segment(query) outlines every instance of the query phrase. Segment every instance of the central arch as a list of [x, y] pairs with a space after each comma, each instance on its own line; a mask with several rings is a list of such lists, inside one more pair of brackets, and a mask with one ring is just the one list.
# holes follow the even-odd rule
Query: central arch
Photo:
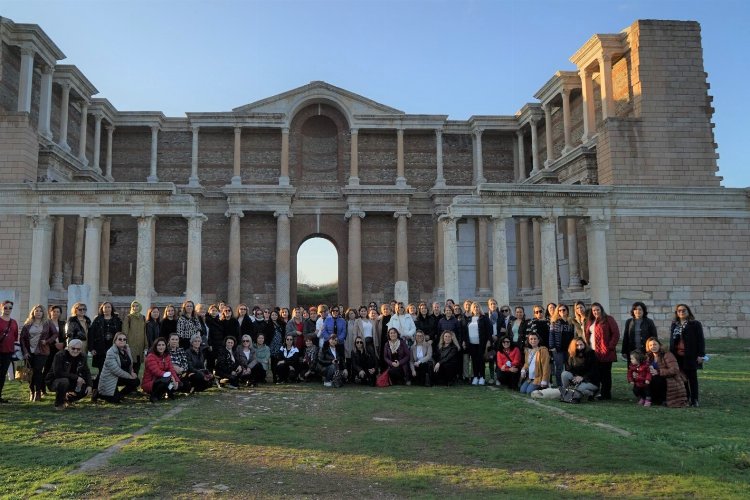
[[332, 242], [327, 238], [320, 236], [311, 236], [300, 245], [297, 252], [297, 278], [296, 283], [297, 299], [296, 304], [306, 306], [316, 305], [322, 303], [329, 304], [338, 302], [338, 252]]
[[330, 255], [318, 265], [331, 267], [338, 279], [337, 292], [333, 298], [335, 303], [340, 304], [345, 303], [348, 291], [347, 282], [348, 278], [346, 257], [348, 249], [346, 227], [339, 219], [344, 220], [342, 216], [314, 214], [300, 214], [292, 217], [291, 246], [292, 254], [290, 280], [290, 303], [296, 305], [302, 305], [298, 299], [298, 289], [301, 275], [303, 278], [306, 272], [298, 268], [298, 259], [300, 250], [307, 241], [318, 238], [324, 239], [332, 245], [336, 255]]

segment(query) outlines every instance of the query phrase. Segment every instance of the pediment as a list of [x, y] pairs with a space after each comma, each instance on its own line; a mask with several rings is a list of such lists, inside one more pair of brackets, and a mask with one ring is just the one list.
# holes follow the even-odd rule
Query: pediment
[[233, 109], [234, 113], [281, 113], [289, 117], [298, 110], [301, 105], [314, 102], [322, 102], [329, 101], [344, 109], [349, 116], [383, 116], [404, 115], [403, 111], [382, 104], [357, 94], [335, 86], [322, 81], [314, 81], [306, 85]]

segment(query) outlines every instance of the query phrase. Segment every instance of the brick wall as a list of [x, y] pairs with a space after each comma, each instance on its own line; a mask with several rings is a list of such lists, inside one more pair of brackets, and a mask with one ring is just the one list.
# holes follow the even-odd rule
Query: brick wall
[[443, 134], [443, 140], [444, 162], [444, 176], [448, 185], [471, 185], [473, 178], [473, 144], [471, 135], [467, 134]]
[[113, 135], [113, 145], [112, 174], [116, 182], [145, 182], [150, 173], [151, 139], [151, 130], [146, 127], [117, 127]]
[[[359, 175], [361, 184], [376, 185], [394, 185], [396, 181], [397, 167], [397, 135], [395, 130], [388, 130], [384, 131], [360, 131], [358, 140], [359, 162]], [[406, 176], [409, 178], [408, 168]]]
[[[506, 133], [502, 133], [486, 131], [482, 135], [482, 152], [483, 174], [488, 182], [500, 182], [502, 183], [513, 182], [514, 170], [514, 136]], [[434, 163], [432, 169], [435, 170]]]
[[13, 112], [17, 111], [19, 77], [20, 65], [20, 53], [16, 47], [12, 47], [2, 42], [0, 49], [3, 52], [0, 61], [2, 65], [0, 69], [2, 72], [0, 80], [0, 110], [7, 112]]
[[15, 313], [14, 317], [19, 318], [21, 322], [26, 318], [30, 307], [29, 302], [29, 291], [31, 271], [31, 251], [32, 235], [28, 218], [23, 216], [0, 215], [0, 253], [3, 257], [4, 264], [0, 270], [0, 286], [4, 289], [14, 289], [16, 294], [15, 308], [21, 311]]
[[29, 115], [24, 113], [14, 113], [0, 114], [0, 173], [4, 182], [8, 183], [27, 182], [36, 182], [38, 163], [38, 143], [36, 131], [29, 123]]
[[404, 153], [405, 175], [407, 182], [410, 186], [414, 187], [421, 191], [429, 190], [434, 184], [437, 172], [436, 141], [436, 134], [432, 131], [410, 131], [406, 130], [404, 134]]
[[[277, 184], [280, 173], [281, 155], [281, 132], [277, 129], [243, 129], [241, 140], [241, 172], [242, 182], [246, 184]], [[295, 164], [296, 158], [290, 150], [290, 167]]]

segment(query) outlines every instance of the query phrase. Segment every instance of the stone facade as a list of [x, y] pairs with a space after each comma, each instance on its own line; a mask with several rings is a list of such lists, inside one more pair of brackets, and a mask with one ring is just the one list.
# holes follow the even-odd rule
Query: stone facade
[[595, 34], [570, 58], [577, 71], [557, 71], [515, 115], [448, 120], [446, 115], [412, 115], [320, 81], [225, 112], [190, 113], [184, 118], [166, 117], [159, 111], [117, 111], [75, 66], [57, 64], [65, 56], [41, 28], [0, 18], [0, 167], [5, 183], [0, 186], [0, 247], [5, 263], [0, 294], [16, 299], [18, 318], [35, 302], [66, 304], [69, 284], [90, 284], [89, 310], [106, 295], [120, 307], [134, 299], [161, 305], [180, 302], [187, 296], [195, 301], [287, 305], [296, 303], [297, 251], [308, 238], [325, 237], [336, 247], [340, 302], [351, 305], [392, 299], [396, 282], [407, 282], [409, 301], [491, 297], [514, 305], [577, 300], [598, 301], [621, 320], [634, 300], [646, 301], [660, 330], [667, 328], [675, 302], [688, 302], [712, 336], [750, 336], [750, 227], [749, 190], [720, 188], [711, 119], [713, 113], [702, 58], [700, 26], [692, 21], [637, 21], [618, 34]]

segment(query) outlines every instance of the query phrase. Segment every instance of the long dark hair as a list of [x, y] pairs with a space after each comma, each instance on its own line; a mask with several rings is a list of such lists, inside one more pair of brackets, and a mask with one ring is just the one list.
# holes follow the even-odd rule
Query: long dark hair
[[600, 318], [601, 322], [606, 321], [607, 315], [602, 305], [597, 302], [593, 302], [587, 312], [587, 321], [592, 322], [596, 321], [593, 314], [593, 307], [599, 307], [601, 314]]
[[156, 348], [159, 342], [164, 342], [165, 346], [164, 356], [168, 354], [168, 344], [167, 340], [163, 337], [161, 337], [161, 336], [154, 340], [154, 341], [150, 349], [149, 348], [149, 353], [152, 353], [159, 357], [163, 357], [158, 352]]

